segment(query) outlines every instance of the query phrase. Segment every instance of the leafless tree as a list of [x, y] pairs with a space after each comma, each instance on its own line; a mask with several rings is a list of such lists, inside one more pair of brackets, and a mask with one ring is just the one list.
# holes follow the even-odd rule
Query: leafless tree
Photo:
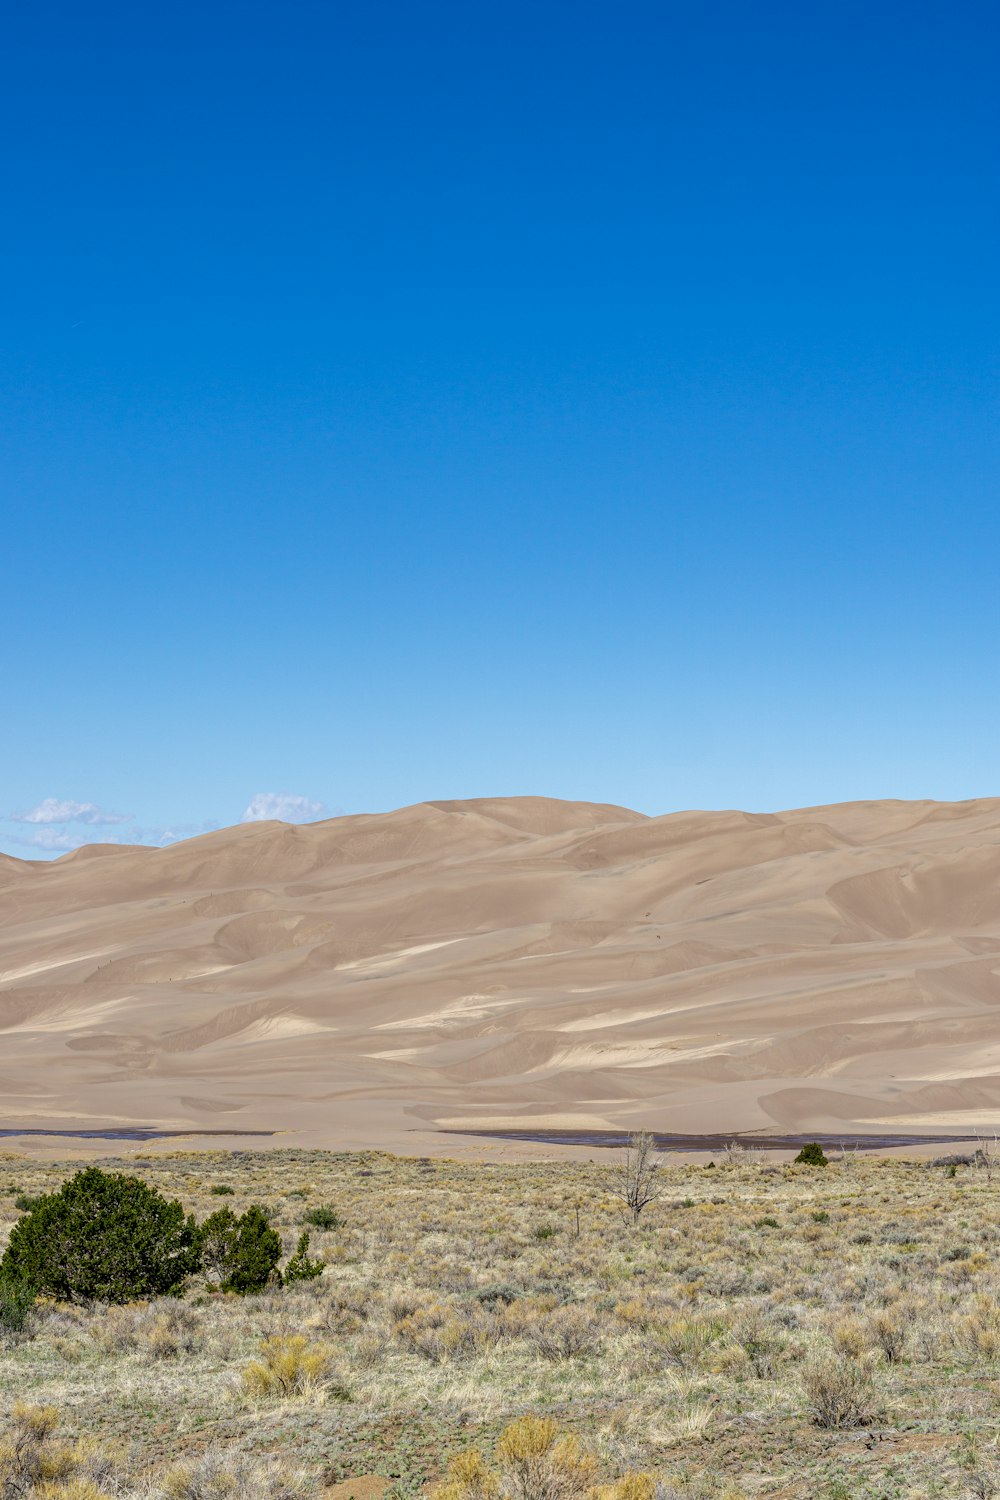
[[654, 1135], [647, 1131], [639, 1131], [631, 1135], [623, 1158], [611, 1170], [610, 1191], [625, 1204], [634, 1223], [638, 1223], [641, 1212], [650, 1203], [659, 1197], [661, 1189], [659, 1175], [660, 1160], [656, 1151]]

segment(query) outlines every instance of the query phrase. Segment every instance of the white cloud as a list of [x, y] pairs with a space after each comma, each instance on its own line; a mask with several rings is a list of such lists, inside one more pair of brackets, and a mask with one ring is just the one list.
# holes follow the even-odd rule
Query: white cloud
[[305, 822], [326, 812], [325, 805], [298, 794], [264, 792], [253, 796], [241, 818], [242, 823], [270, 820], [278, 820], [288, 822]]
[[[50, 825], [55, 824], [80, 823], [91, 826], [120, 824], [130, 821], [133, 815], [107, 811], [92, 803], [48, 797], [33, 808], [26, 811], [11, 813], [9, 820], [20, 823]], [[77, 847], [76, 843], [65, 847]]]

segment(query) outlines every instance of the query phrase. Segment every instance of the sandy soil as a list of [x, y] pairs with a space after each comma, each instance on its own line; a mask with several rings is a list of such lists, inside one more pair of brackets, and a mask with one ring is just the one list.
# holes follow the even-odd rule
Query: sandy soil
[[[665, 1131], [964, 1131], [1000, 1127], [1000, 799], [959, 804], [871, 802], [763, 815], [698, 811], [653, 819], [616, 807], [524, 798], [432, 804], [302, 826], [262, 823], [223, 830], [161, 850], [90, 845], [49, 864], [0, 857], [0, 1127], [154, 1126], [199, 1131], [276, 1130], [281, 1146], [381, 1146], [416, 1154], [457, 1149], [438, 1129], [651, 1127]], [[266, 1142], [232, 1135], [211, 1142], [255, 1149]], [[22, 1136], [0, 1149], [43, 1149]]]

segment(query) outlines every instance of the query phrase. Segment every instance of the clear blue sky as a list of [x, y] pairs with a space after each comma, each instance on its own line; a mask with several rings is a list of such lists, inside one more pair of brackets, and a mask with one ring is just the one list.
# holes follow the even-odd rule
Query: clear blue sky
[[622, 802], [655, 814], [688, 806], [769, 808], [878, 796], [958, 798], [1000, 793], [1000, 524], [997, 493], [999, 8], [990, 0], [592, 4], [182, 0], [151, 4], [34, 0], [9, 12], [0, 70], [3, 152], [2, 742], [0, 847], [30, 857], [94, 838], [161, 838], [241, 817], [260, 793], [304, 799], [253, 804], [258, 811], [375, 811], [426, 798], [528, 793]]

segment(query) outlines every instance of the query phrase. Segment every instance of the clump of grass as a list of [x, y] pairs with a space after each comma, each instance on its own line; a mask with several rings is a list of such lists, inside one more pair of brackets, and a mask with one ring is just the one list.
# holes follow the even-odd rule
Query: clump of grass
[[433, 1500], [589, 1500], [654, 1500], [656, 1488], [654, 1478], [648, 1473], [628, 1473], [612, 1484], [598, 1485], [598, 1467], [595, 1457], [583, 1447], [575, 1436], [562, 1434], [553, 1418], [525, 1416], [506, 1427], [498, 1440], [492, 1467], [478, 1450], [472, 1449], [452, 1459], [446, 1480], [433, 1491]]
[[242, 1372], [242, 1387], [250, 1398], [278, 1400], [316, 1395], [332, 1368], [333, 1352], [328, 1346], [310, 1343], [304, 1335], [278, 1336], [267, 1338], [261, 1345], [260, 1358], [249, 1363]]
[[168, 1470], [161, 1481], [162, 1490], [168, 1500], [299, 1500], [307, 1491], [306, 1475], [290, 1470], [274, 1460], [256, 1459], [244, 1453], [211, 1449], [194, 1460], [176, 1465]]

